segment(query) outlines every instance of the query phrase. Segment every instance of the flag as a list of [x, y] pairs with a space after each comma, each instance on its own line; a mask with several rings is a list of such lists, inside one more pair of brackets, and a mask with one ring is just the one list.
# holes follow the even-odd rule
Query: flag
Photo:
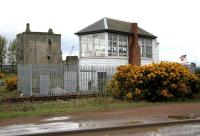
[[186, 59], [186, 55], [187, 54], [183, 55], [180, 57], [181, 61], [184, 61]]

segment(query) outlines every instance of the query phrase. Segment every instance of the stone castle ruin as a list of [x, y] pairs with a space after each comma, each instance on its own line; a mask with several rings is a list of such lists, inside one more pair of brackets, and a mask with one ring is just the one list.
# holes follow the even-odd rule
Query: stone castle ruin
[[29, 23], [28, 25], [27, 23], [25, 32], [23, 32], [17, 35], [17, 52], [16, 50], [17, 58], [17, 64], [61, 64], [62, 62], [61, 39], [61, 34], [54, 34], [53, 30], [51, 29], [48, 30], [48, 32], [32, 32], [30, 29]]

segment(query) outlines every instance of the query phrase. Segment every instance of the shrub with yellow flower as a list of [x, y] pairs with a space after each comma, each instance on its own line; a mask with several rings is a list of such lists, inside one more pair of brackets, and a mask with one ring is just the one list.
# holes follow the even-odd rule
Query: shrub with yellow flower
[[168, 97], [172, 97], [174, 96], [170, 93], [169, 92], [168, 90], [164, 89], [165, 90], [161, 90], [161, 95], [163, 95], [165, 97], [170, 98]]
[[5, 76], [5, 74], [4, 73], [0, 73], [0, 78], [4, 78]]
[[109, 85], [112, 93], [114, 97], [121, 98], [126, 98], [128, 94], [127, 90], [131, 91], [133, 99], [140, 97], [148, 100], [155, 101], [160, 101], [164, 100], [161, 98], [165, 97], [169, 98], [169, 97], [173, 96], [175, 99], [179, 97], [189, 97], [195, 93], [198, 93], [200, 89], [200, 82], [196, 75], [190, 72], [191, 71], [179, 63], [169, 62], [162, 62], [158, 64], [153, 64], [142, 66], [127, 65], [119, 66], [115, 75], [114, 75], [112, 80]]
[[12, 77], [7, 80], [6, 81], [6, 88], [9, 90], [13, 90], [17, 89], [17, 76], [13, 76], [15, 77]]
[[142, 92], [143, 91], [137, 88], [135, 90], [135, 94], [136, 96], [140, 96]]
[[129, 91], [126, 95], [126, 96], [128, 100], [132, 100], [133, 98], [133, 94], [130, 92]]

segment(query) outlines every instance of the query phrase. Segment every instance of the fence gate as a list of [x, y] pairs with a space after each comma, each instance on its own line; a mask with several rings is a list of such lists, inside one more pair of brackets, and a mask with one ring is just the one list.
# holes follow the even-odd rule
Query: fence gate
[[77, 92], [77, 72], [71, 71], [65, 71], [64, 74], [64, 90], [68, 92]]

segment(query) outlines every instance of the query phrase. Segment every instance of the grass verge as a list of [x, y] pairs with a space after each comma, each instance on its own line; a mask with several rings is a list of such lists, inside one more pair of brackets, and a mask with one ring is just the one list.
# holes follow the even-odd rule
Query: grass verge
[[9, 90], [5, 88], [7, 87], [4, 86], [2, 87], [0, 87], [0, 100], [8, 98], [19, 97], [19, 93], [15, 90]]
[[67, 101], [57, 101], [41, 102], [13, 104], [1, 104], [0, 107], [0, 120], [5, 119], [9, 119], [18, 117], [35, 116], [56, 115], [60, 114], [61, 115], [66, 113], [83, 112], [99, 111], [103, 111], [111, 109], [118, 109], [134, 107], [140, 107], [150, 105], [153, 103], [142, 102], [136, 103], [138, 102], [131, 102], [116, 100], [110, 97], [97, 97], [95, 98], [87, 98], [75, 99]]
[[[41, 102], [10, 104], [0, 104], [0, 120], [6, 119], [10, 119], [19, 117], [36, 116], [48, 116], [63, 115], [69, 113], [92, 112], [95, 111], [103, 111], [117, 109], [134, 108], [147, 106], [156, 105], [160, 105], [168, 103], [180, 103], [183, 101], [169, 102], [152, 103], [150, 102], [140, 102], [122, 101], [114, 99], [111, 97], [97, 97], [95, 98], [86, 98], [74, 99], [67, 101], [53, 101]], [[200, 102], [200, 99], [192, 99], [194, 100], [190, 100], [184, 101], [184, 103], [191, 102]]]

